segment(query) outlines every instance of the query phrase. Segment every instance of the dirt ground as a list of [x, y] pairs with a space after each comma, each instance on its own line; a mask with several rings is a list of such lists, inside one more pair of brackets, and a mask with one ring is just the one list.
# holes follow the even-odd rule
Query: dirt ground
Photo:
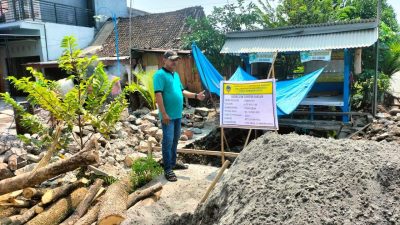
[[268, 133], [252, 142], [246, 147], [206, 202], [194, 214], [186, 213], [179, 217], [175, 215], [168, 218], [164, 224], [173, 225], [221, 225], [236, 224], [240, 225], [269, 224], [283, 224], [364, 225], [368, 224], [391, 225], [400, 224], [400, 146], [394, 143], [366, 141], [342, 140], [325, 139], [293, 134], [283, 135]]
[[206, 190], [218, 172], [218, 168], [214, 167], [200, 165], [190, 164], [188, 170], [177, 170], [175, 171], [178, 178], [178, 182], [168, 182], [162, 175], [145, 186], [145, 187], [153, 185], [158, 182], [162, 183], [163, 187], [159, 201], [147, 206], [148, 201], [143, 201], [138, 203], [127, 211], [127, 218], [122, 224], [126, 225], [130, 224], [153, 225], [160, 224], [165, 218], [174, 214], [179, 214], [193, 212], [197, 206]]

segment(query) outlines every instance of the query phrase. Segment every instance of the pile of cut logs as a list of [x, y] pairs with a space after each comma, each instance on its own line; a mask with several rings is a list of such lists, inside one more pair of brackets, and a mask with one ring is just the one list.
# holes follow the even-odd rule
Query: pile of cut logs
[[97, 221], [98, 224], [120, 224], [125, 218], [126, 210], [145, 198], [150, 197], [160, 192], [162, 188], [161, 184], [157, 184], [146, 189], [129, 193], [132, 189], [131, 183], [127, 180], [120, 180], [112, 184], [106, 188], [102, 179], [97, 179], [90, 185], [90, 181], [84, 178], [74, 182], [51, 189], [40, 188], [40, 184], [47, 180], [76, 169], [80, 167], [98, 163], [99, 159], [97, 141], [93, 139], [88, 144], [83, 150], [69, 158], [58, 161], [38, 169], [9, 178], [0, 180], [0, 225], [6, 224], [51, 225], [61, 224], [65, 225], [70, 224], [91, 224]]

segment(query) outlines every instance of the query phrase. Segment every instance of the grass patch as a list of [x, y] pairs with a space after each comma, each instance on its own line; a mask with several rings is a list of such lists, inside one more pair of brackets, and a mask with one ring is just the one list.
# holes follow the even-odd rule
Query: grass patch
[[135, 161], [132, 166], [131, 169], [131, 180], [133, 188], [136, 189], [146, 184], [159, 175], [162, 174], [163, 170], [161, 166], [151, 157], [144, 157], [146, 158], [141, 158]]

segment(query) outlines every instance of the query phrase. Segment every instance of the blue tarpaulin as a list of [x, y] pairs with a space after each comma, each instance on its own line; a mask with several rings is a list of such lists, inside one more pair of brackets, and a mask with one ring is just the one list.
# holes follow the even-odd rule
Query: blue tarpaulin
[[239, 66], [235, 72], [230, 78], [229, 81], [248, 81], [257, 80], [257, 78], [256, 78], [251, 75], [247, 73]]
[[198, 47], [194, 44], [192, 44], [192, 51], [193, 55], [203, 86], [204, 87], [210, 92], [219, 95], [220, 93], [220, 83], [223, 79], [223, 78], [220, 74], [204, 55]]
[[[324, 69], [322, 68], [318, 70], [297, 79], [276, 82], [276, 97], [278, 116], [287, 115], [291, 114], [298, 106], [310, 91], [317, 79]], [[220, 82], [224, 79], [220, 74], [194, 43], [192, 47], [193, 54], [198, 71], [203, 85], [206, 89], [215, 94], [220, 95]], [[247, 81], [256, 80], [256, 78], [252, 76], [239, 67], [229, 81]]]
[[277, 112], [278, 116], [287, 115], [291, 114], [298, 106], [301, 102], [307, 95], [310, 91], [317, 79], [324, 69], [322, 68], [318, 70], [299, 78], [291, 80], [283, 81], [276, 82], [276, 94]]

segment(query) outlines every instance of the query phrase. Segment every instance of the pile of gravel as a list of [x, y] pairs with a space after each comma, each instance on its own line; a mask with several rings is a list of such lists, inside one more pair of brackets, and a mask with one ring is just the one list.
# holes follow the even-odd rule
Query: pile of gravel
[[321, 139], [293, 134], [281, 135], [270, 133], [259, 138], [246, 147], [223, 178], [204, 205], [199, 206], [194, 214], [184, 214], [179, 217], [175, 215], [167, 219], [164, 224], [208, 225], [213, 224], [341, 224], [399, 224], [400, 217], [400, 146], [392, 143], [365, 141]]

